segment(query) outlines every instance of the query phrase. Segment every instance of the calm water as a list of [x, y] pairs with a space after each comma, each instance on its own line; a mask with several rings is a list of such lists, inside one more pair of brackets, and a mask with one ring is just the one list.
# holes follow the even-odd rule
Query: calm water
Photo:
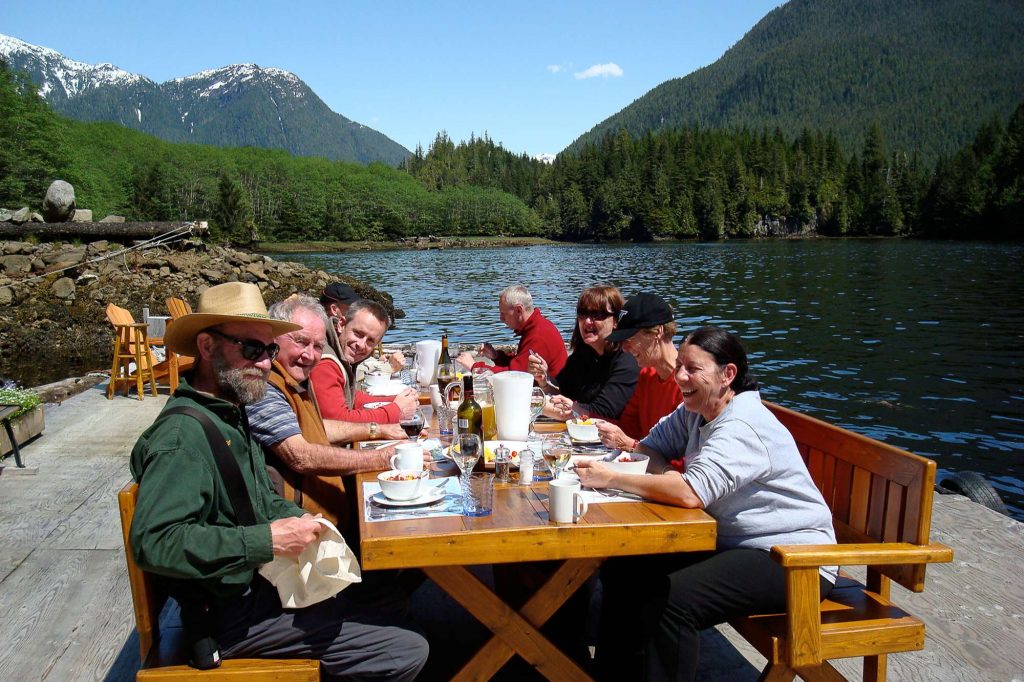
[[674, 304], [681, 332], [705, 323], [727, 327], [743, 337], [768, 399], [937, 460], [941, 471], [980, 470], [996, 488], [1018, 519], [1024, 516], [1024, 244], [949, 243], [908, 241], [823, 240], [710, 244], [541, 246], [499, 249], [274, 256], [361, 279], [391, 294], [407, 315], [385, 340], [408, 341], [439, 337], [441, 327], [447, 328], [453, 340], [467, 344], [482, 340], [513, 343], [517, 340], [498, 320], [496, 297], [507, 284], [522, 283], [530, 288], [536, 304], [569, 337], [577, 294], [591, 284], [611, 282], [628, 295], [643, 290], [653, 291]]

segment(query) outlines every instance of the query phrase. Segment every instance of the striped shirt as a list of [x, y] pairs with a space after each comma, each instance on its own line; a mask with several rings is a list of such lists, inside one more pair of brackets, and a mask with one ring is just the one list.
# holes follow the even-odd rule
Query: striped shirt
[[268, 384], [264, 397], [255, 403], [246, 406], [246, 411], [250, 424], [250, 430], [255, 439], [264, 447], [272, 447], [292, 436], [302, 434], [297, 417], [282, 392], [275, 386]]

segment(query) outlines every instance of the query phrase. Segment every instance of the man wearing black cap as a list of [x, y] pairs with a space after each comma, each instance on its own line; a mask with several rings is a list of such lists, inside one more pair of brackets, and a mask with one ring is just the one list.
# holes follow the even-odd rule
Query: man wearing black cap
[[351, 304], [361, 298], [351, 286], [340, 282], [336, 282], [330, 284], [325, 287], [320, 298], [320, 302], [329, 316], [330, 317], [343, 320], [348, 309]]
[[641, 369], [634, 393], [624, 409], [617, 425], [602, 421], [597, 426], [603, 445], [632, 452], [660, 419], [675, 410], [682, 401], [682, 394], [675, 380], [675, 368], [678, 352], [673, 343], [676, 326], [671, 306], [661, 298], [651, 293], [642, 292], [628, 299], [620, 312], [617, 328], [607, 338], [620, 343], [623, 350], [635, 357]]

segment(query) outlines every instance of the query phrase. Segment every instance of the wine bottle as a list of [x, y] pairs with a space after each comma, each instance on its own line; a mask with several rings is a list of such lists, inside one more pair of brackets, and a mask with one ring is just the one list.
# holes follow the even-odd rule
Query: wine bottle
[[[483, 441], [482, 424], [483, 415], [481, 406], [475, 401], [474, 397], [472, 375], [464, 375], [463, 380], [463, 399], [457, 410], [458, 434], [477, 434]], [[480, 457], [474, 467], [474, 471], [480, 471], [484, 469], [484, 462], [485, 456], [482, 452]]]
[[437, 376], [437, 382], [441, 395], [445, 395], [445, 391], [448, 384], [455, 380], [456, 376], [456, 370], [448, 349], [448, 340], [447, 333], [443, 332], [441, 342], [441, 352], [438, 365]]

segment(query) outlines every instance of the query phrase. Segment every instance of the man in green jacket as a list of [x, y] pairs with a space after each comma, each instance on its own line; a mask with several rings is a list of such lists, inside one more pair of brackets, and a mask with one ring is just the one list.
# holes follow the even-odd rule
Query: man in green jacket
[[[213, 637], [223, 658], [318, 658], [326, 675], [357, 679], [413, 680], [426, 661], [427, 644], [420, 635], [396, 625], [394, 615], [361, 592], [358, 584], [326, 600], [302, 609], [283, 609], [276, 589], [256, 571], [275, 556], [297, 557], [316, 538], [322, 525], [300, 508], [274, 494], [270, 485], [261, 448], [251, 435], [243, 406], [263, 397], [272, 361], [278, 350], [274, 337], [299, 329], [298, 324], [270, 319], [258, 287], [252, 284], [230, 283], [209, 288], [200, 298], [197, 312], [175, 320], [165, 337], [168, 349], [197, 358], [191, 376], [186, 376], [153, 425], [143, 433], [132, 452], [131, 471], [140, 488], [130, 536], [136, 560], [143, 569], [160, 576], [169, 593], [181, 603], [184, 623], [193, 638]], [[189, 407], [209, 417], [237, 463], [256, 524], [241, 526], [201, 423], [189, 414], [164, 414], [176, 407]]]

